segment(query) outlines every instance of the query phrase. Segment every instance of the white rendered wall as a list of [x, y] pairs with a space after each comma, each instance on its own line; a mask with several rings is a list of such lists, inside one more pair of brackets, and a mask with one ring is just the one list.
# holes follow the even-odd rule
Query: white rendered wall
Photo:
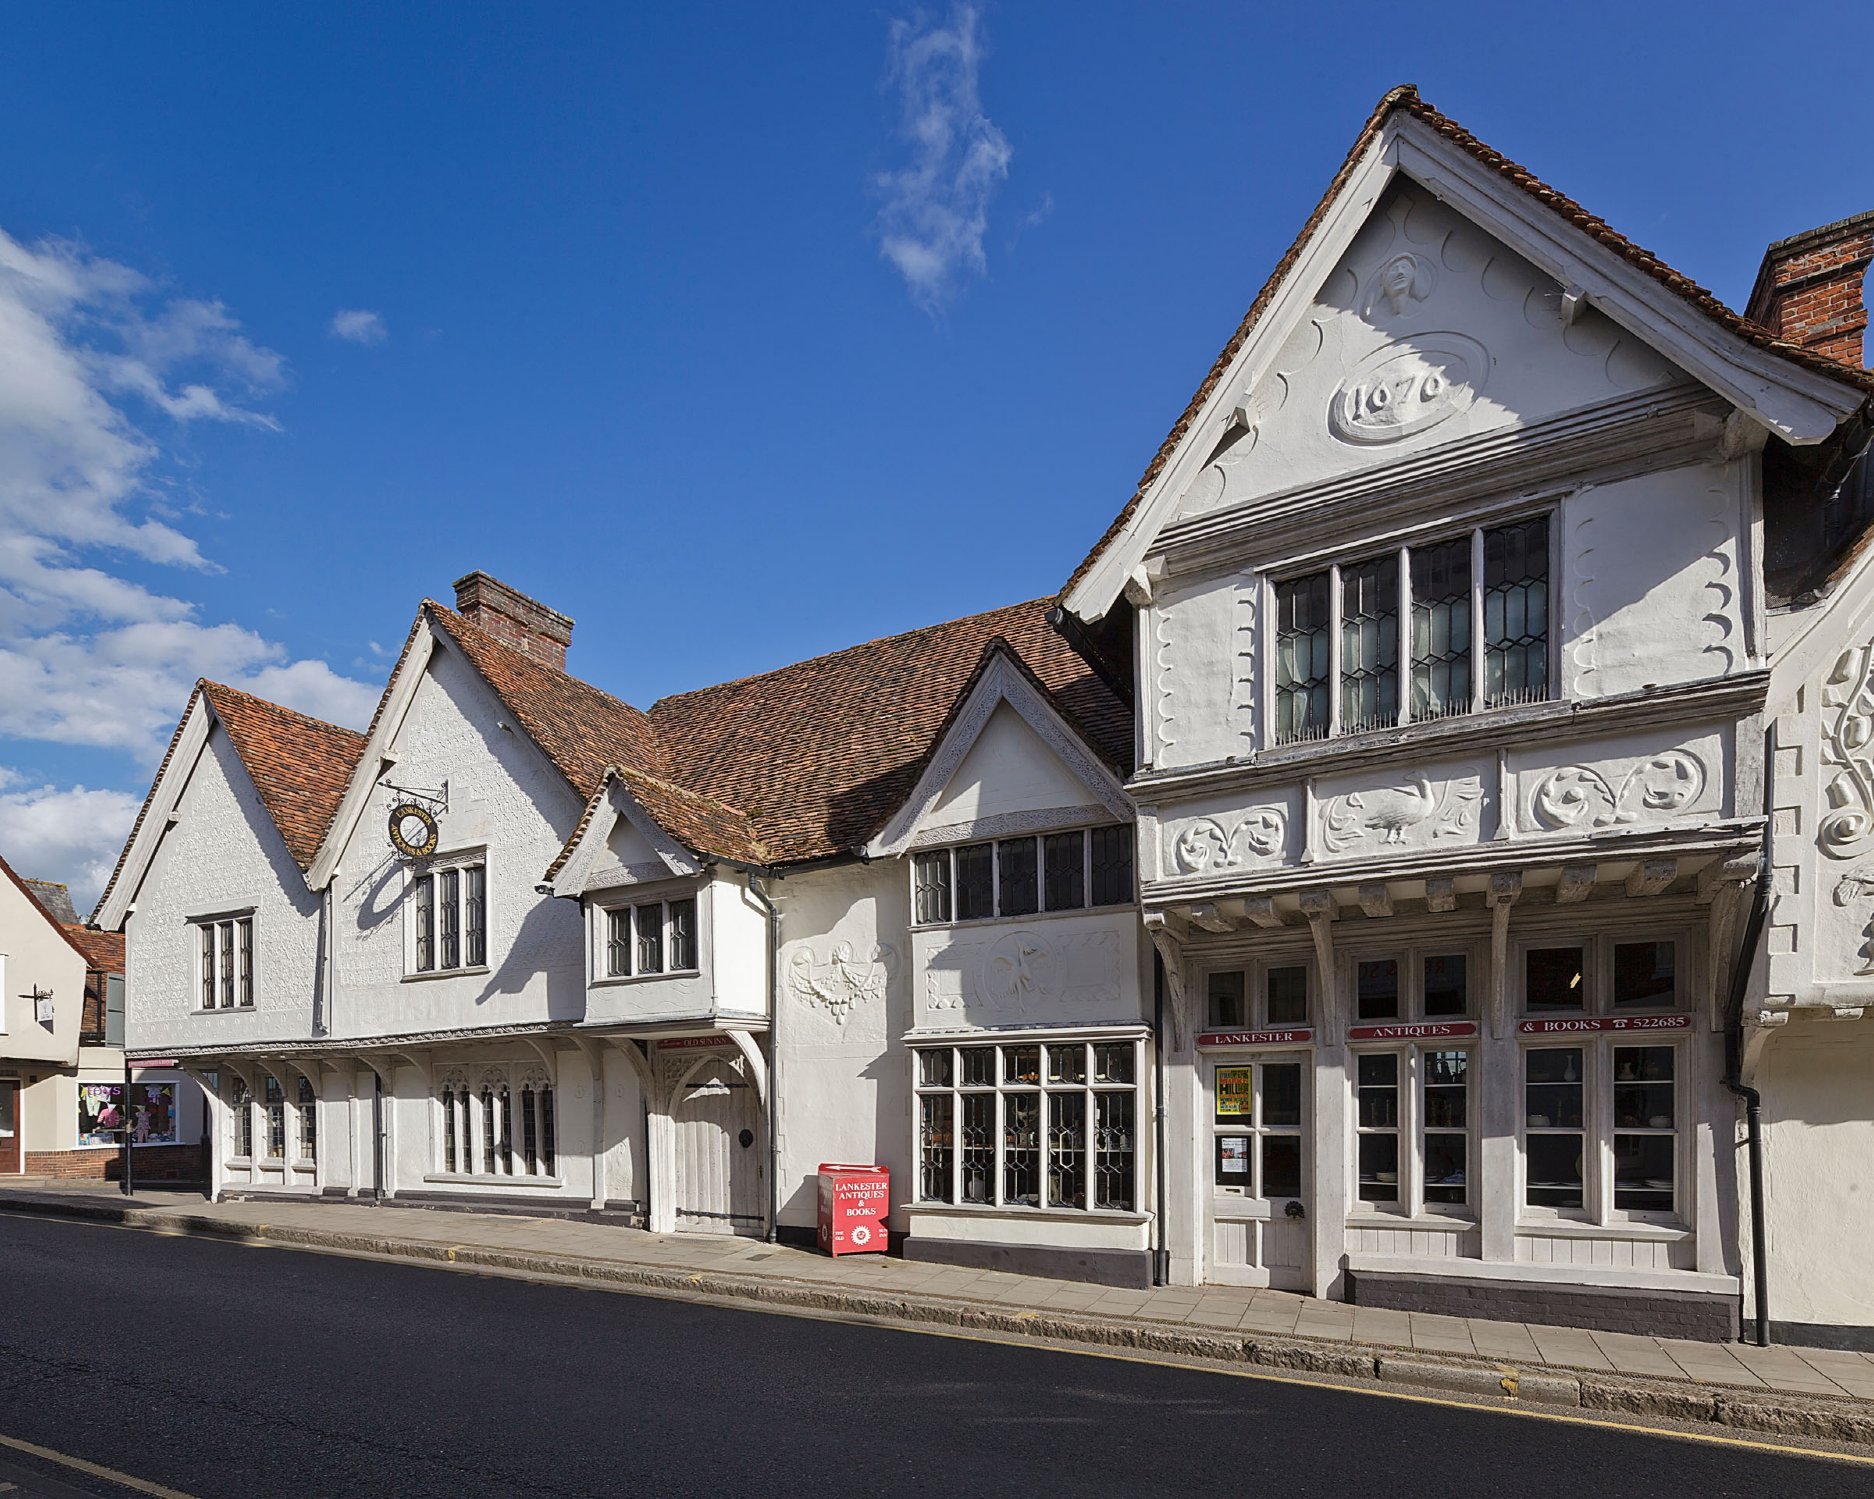
[[333, 885], [336, 896], [337, 997], [332, 1018], [334, 1036], [351, 1037], [490, 1027], [578, 1019], [586, 1007], [578, 903], [537, 894], [535, 888], [583, 809], [580, 801], [538, 749], [510, 724], [505, 709], [457, 653], [440, 646], [394, 739], [395, 765], [386, 778], [397, 786], [448, 787], [448, 808], [439, 814], [439, 858], [478, 847], [487, 849], [487, 970], [409, 979], [406, 890], [413, 871], [391, 854], [384, 825], [394, 792], [376, 795], [344, 846]]
[[995, 709], [925, 820], [934, 825], [969, 823], [1010, 814], [1048, 809], [1098, 806], [1085, 784], [1064, 765], [1013, 707], [1005, 702]]
[[[77, 1039], [82, 1017], [85, 961], [31, 898], [10, 880], [0, 878], [0, 1025], [0, 1060], [70, 1064], [77, 1060]], [[36, 1019], [35, 989], [50, 991], [54, 998], [52, 1025], [48, 1026]]]
[[[310, 1036], [317, 976], [319, 898], [311, 893], [224, 732], [213, 729], [177, 809], [179, 819], [168, 831], [134, 897], [126, 926], [126, 1041], [133, 1051], [184, 1049], [302, 1038]], [[198, 928], [189, 924], [192, 917], [251, 908], [253, 912], [254, 1006], [203, 1012], [198, 985]]]

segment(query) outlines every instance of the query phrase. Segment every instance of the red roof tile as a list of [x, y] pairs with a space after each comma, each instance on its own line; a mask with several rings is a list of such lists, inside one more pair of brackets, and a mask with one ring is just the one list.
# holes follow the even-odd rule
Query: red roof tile
[[204, 681], [201, 689], [255, 785], [266, 808], [296, 862], [304, 869], [311, 863], [343, 797], [364, 746], [364, 736], [226, 686]]
[[89, 968], [108, 974], [124, 972], [125, 956], [125, 937], [120, 933], [103, 931], [68, 923], [64, 928], [68, 937], [86, 956]]

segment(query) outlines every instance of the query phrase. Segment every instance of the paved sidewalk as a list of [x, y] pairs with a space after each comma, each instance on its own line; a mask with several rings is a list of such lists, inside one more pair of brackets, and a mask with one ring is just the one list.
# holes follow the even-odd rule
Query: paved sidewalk
[[197, 1193], [150, 1191], [128, 1200], [104, 1186], [46, 1182], [0, 1188], [0, 1208], [100, 1218], [178, 1232], [256, 1239], [760, 1301], [1158, 1350], [1608, 1409], [1704, 1420], [1866, 1443], [1874, 1442], [1874, 1356], [1855, 1352], [1712, 1343], [1359, 1307], [1279, 1291], [1218, 1287], [1173, 1287], [1133, 1290], [864, 1255], [831, 1259], [815, 1252], [727, 1236], [659, 1235], [603, 1223], [327, 1201], [208, 1203]]

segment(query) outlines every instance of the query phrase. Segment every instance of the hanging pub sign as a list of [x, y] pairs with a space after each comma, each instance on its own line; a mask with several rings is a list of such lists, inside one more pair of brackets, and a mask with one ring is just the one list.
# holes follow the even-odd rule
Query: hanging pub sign
[[31, 996], [34, 1002], [36, 1023], [44, 1025], [55, 1024], [54, 999], [53, 991], [35, 986]]
[[434, 853], [439, 844], [439, 830], [435, 816], [428, 808], [415, 801], [404, 801], [392, 807], [388, 819], [388, 834], [390, 842], [399, 855], [407, 859], [424, 858]]
[[1312, 1027], [1279, 1029], [1212, 1031], [1200, 1033], [1196, 1038], [1197, 1048], [1204, 1049], [1258, 1047], [1310, 1043], [1314, 1037]]
[[1684, 1014], [1639, 1016], [1608, 1016], [1526, 1020], [1519, 1023], [1518, 1032], [1524, 1035], [1554, 1035], [1614, 1032], [1679, 1031], [1691, 1028], [1691, 1016]]

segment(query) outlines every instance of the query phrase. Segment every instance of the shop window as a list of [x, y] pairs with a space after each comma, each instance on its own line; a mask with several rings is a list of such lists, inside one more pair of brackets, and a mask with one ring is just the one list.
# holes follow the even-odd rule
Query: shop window
[[201, 1010], [251, 1008], [254, 1002], [253, 963], [253, 917], [244, 915], [205, 918], [195, 921], [198, 959], [197, 988]]
[[1670, 941], [1647, 940], [1635, 942], [1616, 942], [1613, 946], [1613, 975], [1612, 1000], [1616, 1009], [1671, 1007], [1676, 999], [1676, 944]]
[[1388, 1052], [1358, 1055], [1356, 1059], [1357, 1099], [1357, 1160], [1358, 1198], [1364, 1202], [1396, 1203], [1400, 1196], [1399, 1177], [1400, 1163], [1399, 1054]]
[[1604, 933], [1564, 945], [1529, 945], [1523, 952], [1524, 1011], [1530, 1015], [1561, 1014], [1603, 1015], [1629, 1011], [1670, 1010], [1682, 1001], [1680, 953], [1684, 938], [1677, 936], [1628, 937], [1617, 932]]
[[263, 1097], [266, 1126], [267, 1157], [271, 1160], [284, 1159], [286, 1142], [285, 1093], [280, 1081], [271, 1074], [263, 1078]]
[[1471, 1013], [1469, 982], [1471, 967], [1469, 952], [1433, 949], [1408, 948], [1399, 952], [1356, 958], [1353, 963], [1353, 1012], [1357, 1022], [1376, 1023], [1463, 1018]]
[[1679, 1086], [1681, 1051], [1678, 1046], [1620, 1044], [1618, 1035], [1604, 1035], [1573, 1046], [1532, 1046], [1525, 1051], [1525, 1202], [1530, 1209], [1551, 1210], [1601, 1223], [1631, 1217], [1657, 1219], [1670, 1217], [1678, 1206], [1683, 1102]]
[[1394, 959], [1360, 961], [1356, 966], [1356, 1015], [1361, 1020], [1396, 1019], [1400, 1013], [1401, 987], [1398, 961]]
[[423, 974], [479, 969], [487, 965], [486, 863], [480, 859], [432, 869], [415, 877], [410, 883], [409, 902], [411, 930], [410, 973]]
[[1306, 1025], [1310, 1017], [1310, 970], [1307, 964], [1271, 963], [1248, 968], [1213, 971], [1206, 976], [1206, 1026], [1213, 1029], [1236, 1029]]
[[242, 1159], [251, 1159], [253, 1152], [253, 1107], [248, 1084], [238, 1075], [233, 1077], [229, 1090], [230, 1146], [233, 1156]]
[[1061, 1039], [1017, 1043], [917, 1049], [912, 1062], [919, 1131], [919, 1200], [1024, 1208], [1131, 1211], [1136, 1203], [1138, 1041], [1093, 1041]]
[[1214, 1184], [1230, 1194], [1269, 1201], [1296, 1200], [1302, 1196], [1303, 1168], [1302, 1137], [1303, 1064], [1298, 1061], [1273, 1060], [1215, 1064], [1212, 1070]]
[[1060, 833], [998, 840], [918, 853], [911, 860], [913, 909], [918, 924], [979, 920], [1130, 904], [1134, 900], [1133, 829], [1124, 824]]
[[[1283, 744], [1387, 728], [1495, 707], [1546, 700], [1550, 695], [1549, 517], [1541, 516], [1347, 562], [1274, 584], [1273, 680], [1275, 684], [1273, 742]], [[1402, 694], [1401, 663], [1409, 663], [1409, 689]]]
[[536, 1067], [526, 1070], [520, 1078], [519, 1101], [522, 1169], [526, 1176], [552, 1175], [554, 1171], [556, 1144], [553, 1089], [544, 1072]]
[[308, 1079], [301, 1075], [296, 1081], [295, 1099], [298, 1128], [297, 1157], [300, 1161], [317, 1162], [317, 1100], [315, 1091]]
[[699, 957], [696, 898], [685, 898], [606, 908], [600, 912], [602, 941], [599, 961], [605, 978], [645, 977], [698, 971]]
[[1470, 1055], [1463, 1050], [1419, 1052], [1421, 1079], [1421, 1157], [1423, 1164], [1422, 1200], [1429, 1206], [1465, 1206], [1470, 1178], [1469, 1093]]
[[445, 1174], [527, 1178], [554, 1176], [557, 1157], [557, 1128], [554, 1085], [548, 1073], [536, 1063], [519, 1066], [493, 1065], [481, 1068], [472, 1087], [468, 1074], [459, 1068], [446, 1071], [439, 1080], [434, 1114], [436, 1141], [434, 1160]]

